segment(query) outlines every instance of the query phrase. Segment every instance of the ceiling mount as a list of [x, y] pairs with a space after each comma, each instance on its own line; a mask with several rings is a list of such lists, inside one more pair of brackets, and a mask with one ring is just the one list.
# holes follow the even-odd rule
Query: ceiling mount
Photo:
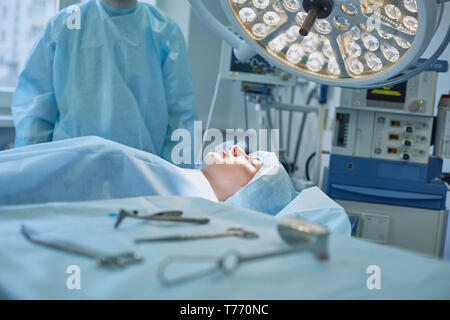
[[300, 32], [301, 36], [307, 36], [309, 33], [313, 25], [317, 19], [322, 19], [326, 18], [330, 15], [333, 8], [333, 0], [307, 0], [303, 2], [303, 8], [308, 14], [301, 27]]

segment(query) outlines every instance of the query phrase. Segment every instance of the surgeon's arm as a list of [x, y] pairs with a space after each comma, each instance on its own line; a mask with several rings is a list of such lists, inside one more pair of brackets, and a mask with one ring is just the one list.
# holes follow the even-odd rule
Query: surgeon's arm
[[34, 46], [22, 72], [19, 78], [12, 104], [12, 110], [16, 131], [15, 147], [19, 147], [27, 145], [52, 141], [53, 132], [58, 112], [53, 85], [53, 66], [54, 48], [51, 44], [50, 37], [50, 24], [47, 24], [45, 30], [41, 33], [37, 42]]
[[171, 137], [174, 130], [181, 128], [187, 129], [190, 133], [191, 137], [191, 161], [193, 165], [194, 122], [198, 119], [195, 97], [192, 80], [192, 76], [190, 71], [185, 40], [181, 30], [177, 25], [174, 25], [172, 30], [166, 43], [166, 56], [162, 66], [163, 70], [165, 90], [169, 114], [169, 126], [162, 154], [163, 158], [172, 162], [171, 155], [172, 149], [179, 141], [171, 142]]

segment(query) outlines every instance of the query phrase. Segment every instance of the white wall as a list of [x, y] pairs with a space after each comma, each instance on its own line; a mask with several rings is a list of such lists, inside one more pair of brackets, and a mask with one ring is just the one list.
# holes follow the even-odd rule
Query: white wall
[[[448, 18], [450, 14], [450, 2], [446, 7], [443, 17], [443, 23], [441, 27], [437, 31], [435, 36], [430, 43], [430, 47], [425, 53], [422, 57], [430, 57], [432, 53], [432, 50], [436, 49], [440, 44], [447, 31], [446, 26], [447, 28], [449, 23]], [[440, 73], [438, 81], [437, 93], [436, 98], [436, 106], [439, 102], [439, 99], [442, 94], [448, 94], [450, 91], [450, 72], [445, 73]], [[442, 60], [446, 60], [450, 62], [450, 46], [446, 50], [440, 58]]]
[[[187, 0], [157, 0], [157, 6], [171, 16], [180, 26], [184, 33], [188, 48], [190, 66], [193, 76], [193, 80], [200, 119], [206, 123], [210, 105], [213, 96], [214, 88], [219, 68], [220, 56], [221, 40], [217, 37], [206, 27], [203, 24], [192, 11]], [[236, 111], [240, 106], [232, 102], [232, 97], [239, 94], [239, 88], [229, 82], [223, 82], [220, 89], [216, 107], [216, 111], [212, 123], [212, 127], [219, 128], [229, 128], [232, 123], [231, 119], [235, 117]], [[227, 21], [218, 1], [205, 1], [207, 6], [225, 25]]]
[[[436, 95], [436, 106], [439, 102], [440, 98], [442, 94], [446, 94], [450, 93], [450, 72], [445, 73], [440, 73], [438, 80], [438, 85]], [[450, 220], [449, 222], [447, 232], [446, 246], [444, 256], [445, 259], [450, 261]], [[445, 35], [446, 29], [445, 31], [443, 26], [437, 32], [437, 36], [431, 43], [432, 48], [436, 48], [439, 44], [441, 38]], [[444, 53], [440, 58], [440, 60], [445, 60], [450, 62], [450, 47], [448, 47]], [[443, 172], [450, 172], [450, 159], [446, 159], [444, 161], [444, 165]], [[444, 14], [444, 23], [446, 18], [450, 13], [450, 5], [448, 5]], [[450, 192], [447, 195], [447, 208], [450, 208]], [[429, 57], [431, 55], [430, 50], [427, 50], [425, 57]]]
[[184, 35], [187, 42], [189, 41], [189, 30], [191, 11], [190, 6], [187, 0], [139, 0], [141, 1], [150, 3], [155, 5], [162, 10], [169, 14], [174, 21], [176, 21], [182, 30]]
[[[202, 23], [195, 14], [191, 13], [191, 22], [189, 32], [189, 43], [188, 47], [190, 64], [193, 74], [194, 87], [196, 92], [197, 101], [200, 119], [206, 122], [213, 94], [219, 68], [221, 48], [222, 41], [206, 27]], [[214, 116], [212, 120], [211, 127], [222, 129], [229, 128], [243, 128], [244, 124], [243, 102], [239, 87], [239, 83], [233, 83], [229, 81], [223, 81], [220, 88]], [[229, 24], [218, 1], [205, 1], [206, 5], [211, 11], [223, 24]]]
[[[448, 4], [443, 16], [443, 20], [444, 24], [437, 31], [435, 36], [430, 43], [430, 48], [425, 52], [424, 57], [430, 57], [433, 50], [437, 48], [441, 42], [447, 31], [445, 27], [448, 27], [448, 18], [447, 18], [450, 14], [450, 6]], [[439, 102], [440, 98], [442, 94], [448, 94], [450, 91], [450, 72], [445, 73], [439, 73], [438, 84], [436, 94], [436, 106]], [[447, 235], [446, 246], [444, 254], [444, 259], [450, 261], [450, 222], [447, 229]], [[440, 60], [446, 60], [450, 62], [450, 46], [446, 50], [440, 58]], [[443, 172], [450, 172], [450, 159], [446, 159], [444, 161], [444, 165]], [[447, 208], [450, 208], [450, 193], [448, 193], [447, 198]]]

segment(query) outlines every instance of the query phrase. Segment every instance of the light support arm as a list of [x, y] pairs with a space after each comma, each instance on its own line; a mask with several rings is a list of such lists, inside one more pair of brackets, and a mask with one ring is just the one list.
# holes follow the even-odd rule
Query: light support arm
[[235, 57], [241, 61], [246, 61], [256, 55], [256, 53], [245, 41], [241, 39], [222, 24], [206, 7], [203, 0], [188, 0], [190, 4], [193, 11], [202, 22], [212, 31], [220, 38], [222, 39], [235, 49]]

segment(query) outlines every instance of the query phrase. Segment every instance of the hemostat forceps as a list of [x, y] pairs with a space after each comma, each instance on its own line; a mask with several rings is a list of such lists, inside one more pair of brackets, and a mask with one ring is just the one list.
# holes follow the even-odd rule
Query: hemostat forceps
[[22, 225], [22, 232], [27, 239], [34, 243], [71, 253], [85, 256], [93, 258], [97, 261], [97, 265], [101, 267], [112, 268], [122, 268], [132, 264], [139, 263], [143, 261], [142, 257], [136, 252], [127, 252], [112, 256], [103, 254], [90, 249], [81, 247], [63, 240], [53, 238], [40, 234], [24, 225]]
[[210, 219], [208, 218], [187, 218], [181, 217], [183, 213], [182, 211], [165, 211], [150, 215], [140, 216], [137, 211], [133, 211], [133, 214], [127, 211], [122, 209], [120, 211], [116, 222], [114, 228], [118, 228], [121, 223], [126, 217], [130, 217], [136, 219], [156, 221], [182, 222], [188, 223], [205, 224], [209, 223]]

